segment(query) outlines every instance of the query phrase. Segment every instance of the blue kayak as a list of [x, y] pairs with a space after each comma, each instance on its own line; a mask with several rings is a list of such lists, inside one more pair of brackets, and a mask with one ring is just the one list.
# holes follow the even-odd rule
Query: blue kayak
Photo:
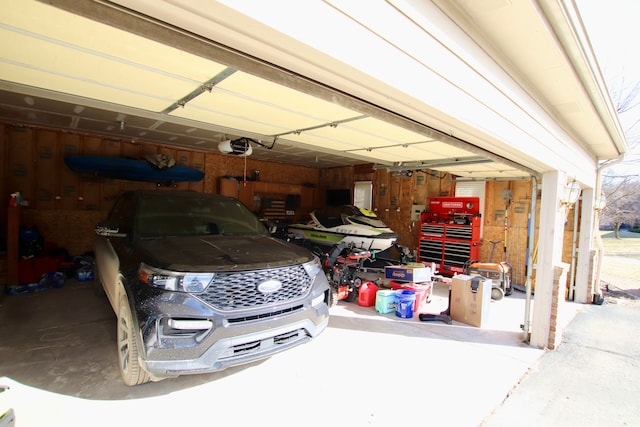
[[202, 180], [205, 174], [200, 170], [180, 165], [175, 165], [167, 167], [159, 167], [146, 160], [126, 158], [107, 157], [97, 156], [67, 156], [64, 160], [67, 166], [74, 172], [100, 177], [115, 179], [150, 182], [161, 184], [184, 182], [197, 182]]

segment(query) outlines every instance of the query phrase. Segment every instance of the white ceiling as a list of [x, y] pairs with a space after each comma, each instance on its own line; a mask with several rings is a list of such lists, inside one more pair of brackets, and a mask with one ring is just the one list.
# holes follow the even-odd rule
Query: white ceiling
[[[438, 119], [416, 120], [261, 59], [165, 25], [132, 12], [114, 8], [107, 2], [52, 1], [77, 13], [91, 15], [102, 23], [35, 0], [13, 0], [5, 4], [0, 19], [0, 119], [16, 124], [31, 124], [113, 136], [118, 138], [152, 142], [193, 149], [217, 151], [219, 141], [245, 136], [260, 142], [254, 145], [252, 158], [315, 167], [327, 167], [371, 163], [386, 167], [442, 170], [470, 178], [522, 178], [542, 171], [544, 163], [518, 156], [505, 142], [483, 146], [480, 139], [453, 137]], [[610, 157], [614, 144], [601, 120], [595, 131], [600, 138], [581, 137], [594, 129], [587, 119], [595, 117], [593, 99], [585, 95], [582, 83], [570, 70], [550, 66], [550, 71], [534, 69], [519, 78], [539, 90], [535, 94], [543, 105], [553, 106], [563, 126], [584, 142], [585, 149], [595, 157]], [[482, 17], [466, 28], [491, 39], [486, 42], [497, 49], [490, 54], [512, 64], [524, 57], [517, 52], [500, 49], [495, 42], [517, 32], [517, 28], [498, 29], [482, 10], [474, 12], [476, 2], [462, 1], [448, 7], [461, 23], [466, 19]], [[558, 87], [557, 81], [567, 81], [567, 71], [571, 76], [570, 87]], [[575, 106], [570, 101], [576, 92], [581, 94]], [[530, 67], [531, 63], [516, 64], [512, 68]], [[469, 130], [458, 124], [464, 137]], [[140, 1], [140, 6], [157, 3]], [[576, 115], [575, 109], [589, 110]]]

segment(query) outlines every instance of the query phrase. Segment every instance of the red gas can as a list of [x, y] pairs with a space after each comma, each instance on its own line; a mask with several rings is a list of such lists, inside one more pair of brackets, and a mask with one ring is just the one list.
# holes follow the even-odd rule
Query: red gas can
[[376, 294], [379, 288], [374, 282], [368, 281], [362, 284], [359, 288], [358, 303], [360, 306], [369, 307], [375, 305], [376, 298]]

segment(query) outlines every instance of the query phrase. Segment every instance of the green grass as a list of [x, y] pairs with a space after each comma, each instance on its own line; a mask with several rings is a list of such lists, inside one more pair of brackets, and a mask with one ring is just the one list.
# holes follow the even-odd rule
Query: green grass
[[602, 269], [602, 273], [614, 276], [635, 279], [640, 278], [640, 233], [634, 233], [623, 231], [619, 232], [621, 239], [615, 239], [615, 233], [611, 231], [603, 231], [601, 234], [604, 251]]
[[619, 256], [640, 259], [640, 233], [635, 233], [624, 231], [620, 231], [621, 239], [616, 239], [614, 231], [601, 231], [601, 236], [604, 248], [605, 256]]

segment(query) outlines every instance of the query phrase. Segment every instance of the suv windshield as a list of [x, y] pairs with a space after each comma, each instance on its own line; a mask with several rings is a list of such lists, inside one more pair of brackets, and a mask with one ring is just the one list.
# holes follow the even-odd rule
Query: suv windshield
[[154, 238], [172, 236], [216, 235], [268, 235], [266, 227], [258, 220], [256, 216], [237, 200], [222, 198], [202, 197], [195, 193], [187, 197], [163, 193], [161, 197], [150, 195], [141, 199], [137, 207], [138, 212], [135, 227], [135, 234], [140, 238]]

